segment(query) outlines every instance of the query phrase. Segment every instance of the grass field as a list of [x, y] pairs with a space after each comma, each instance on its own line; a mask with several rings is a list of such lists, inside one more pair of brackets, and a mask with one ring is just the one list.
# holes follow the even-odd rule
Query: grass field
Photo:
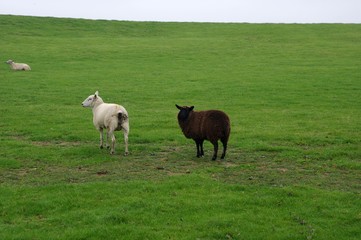
[[[333, 24], [235, 24], [124, 22], [5, 16], [0, 16], [0, 63], [9, 59], [28, 63], [33, 69], [29, 72], [12, 72], [4, 62], [0, 66], [0, 239], [361, 239], [361, 25]], [[228, 153], [224, 161], [211, 161], [212, 145], [205, 142], [205, 157], [198, 160], [194, 143], [183, 136], [176, 120], [176, 105], [194, 105], [196, 110], [220, 109], [228, 113], [232, 122]], [[92, 124], [92, 111], [81, 107], [81, 101], [98, 89], [105, 102], [115, 102], [124, 106], [130, 114], [129, 156], [123, 157], [124, 146], [121, 132], [117, 134], [116, 155], [98, 148], [98, 134]]]

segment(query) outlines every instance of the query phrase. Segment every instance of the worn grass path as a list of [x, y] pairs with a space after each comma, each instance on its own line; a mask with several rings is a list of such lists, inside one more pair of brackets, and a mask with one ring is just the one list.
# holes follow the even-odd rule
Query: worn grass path
[[[12, 72], [4, 62], [0, 67], [0, 239], [266, 239], [360, 239], [361, 145], [361, 25], [315, 24], [308, 25], [280, 24], [230, 24], [127, 22], [0, 16], [0, 63], [9, 59], [29, 63], [32, 72]], [[183, 137], [176, 120], [176, 105], [194, 105], [197, 110], [220, 109], [229, 114], [232, 126], [229, 150], [225, 161], [211, 161], [212, 145], [205, 142], [205, 157], [197, 160], [194, 142]], [[105, 101], [119, 103], [126, 107], [130, 116], [130, 155], [123, 158], [122, 134], [117, 134], [116, 154], [112, 156], [105, 150], [98, 149], [98, 134], [92, 124], [92, 112], [81, 107], [81, 101], [97, 90]]]

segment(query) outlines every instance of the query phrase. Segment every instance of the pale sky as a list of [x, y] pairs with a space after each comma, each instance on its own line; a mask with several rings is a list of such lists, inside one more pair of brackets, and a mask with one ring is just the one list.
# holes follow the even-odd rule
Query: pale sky
[[260, 23], [361, 23], [361, 0], [59, 0], [55, 1], [47, 0], [0, 0], [0, 14], [61, 17], [70, 18], [100, 19], [115, 20], [140, 21], [161, 21], [184, 22], [237, 22]]

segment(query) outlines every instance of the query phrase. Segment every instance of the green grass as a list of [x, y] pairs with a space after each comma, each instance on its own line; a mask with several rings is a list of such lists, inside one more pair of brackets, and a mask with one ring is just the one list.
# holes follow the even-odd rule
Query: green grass
[[[32, 72], [12, 72], [6, 64], [0, 64], [0, 239], [360, 239], [361, 174], [361, 24], [228, 24], [131, 22], [0, 16], [0, 61], [12, 60], [29, 63]], [[197, 160], [194, 143], [182, 135], [176, 120], [176, 105], [195, 105], [195, 110], [222, 109], [230, 115], [232, 129], [226, 161], [211, 161], [212, 145], [205, 142], [205, 157]], [[98, 132], [93, 128], [91, 111], [81, 107], [81, 101], [97, 90], [106, 102], [116, 102], [126, 107], [130, 116], [130, 156], [124, 157], [122, 134], [117, 134], [116, 154], [112, 156], [105, 150], [98, 149]]]

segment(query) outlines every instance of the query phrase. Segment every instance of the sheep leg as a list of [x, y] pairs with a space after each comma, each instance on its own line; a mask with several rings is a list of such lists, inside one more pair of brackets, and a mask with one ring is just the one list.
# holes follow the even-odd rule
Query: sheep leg
[[109, 133], [108, 133], [111, 138], [111, 149], [110, 154], [111, 154], [113, 155], [115, 151], [115, 141], [116, 141], [115, 137], [114, 132], [113, 130], [109, 130]]
[[199, 158], [203, 156], [204, 155], [203, 150], [203, 140], [197, 140], [199, 139], [195, 140], [197, 151], [197, 157]]
[[213, 141], [212, 143], [214, 146], [214, 154], [212, 158], [212, 160], [216, 160], [217, 156], [218, 148], [218, 141]]
[[101, 150], [103, 147], [103, 128], [101, 128], [99, 129], [100, 135], [100, 146], [99, 146]]
[[196, 144], [197, 153], [196, 157], [197, 156], [198, 159], [200, 156], [200, 152], [199, 147], [200, 149], [199, 145], [199, 141], [198, 140], [194, 140]]
[[109, 149], [110, 148], [109, 141], [109, 129], [107, 129], [106, 136], [106, 148]]
[[196, 142], [197, 148], [197, 156], [198, 158], [202, 157], [202, 156], [199, 149], [200, 148], [200, 144], [197, 140]]
[[127, 156], [129, 154], [128, 147], [128, 140], [129, 128], [129, 124], [128, 122], [124, 122], [122, 125], [122, 128], [124, 136], [125, 147], [125, 151], [124, 155]]
[[222, 141], [223, 147], [223, 152], [221, 156], [221, 159], [224, 159], [226, 154], [227, 146], [227, 141]]
[[128, 133], [124, 132], [124, 136], [125, 146], [125, 152], [124, 154], [126, 157], [129, 153], [128, 148]]

